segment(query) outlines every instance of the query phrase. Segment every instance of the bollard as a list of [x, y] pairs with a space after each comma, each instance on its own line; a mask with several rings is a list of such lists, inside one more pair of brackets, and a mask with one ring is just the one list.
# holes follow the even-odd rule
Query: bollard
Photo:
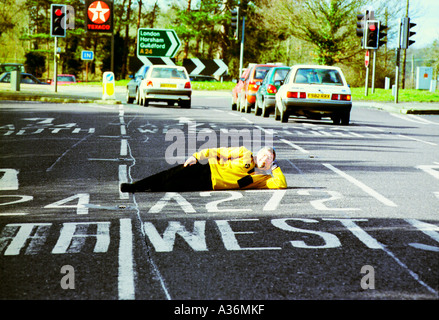
[[21, 73], [21, 72], [18, 68], [10, 71], [10, 79], [11, 89], [15, 91], [20, 91]]
[[114, 73], [109, 71], [103, 73], [103, 94], [102, 99], [104, 100], [111, 99], [115, 99], [115, 84]]

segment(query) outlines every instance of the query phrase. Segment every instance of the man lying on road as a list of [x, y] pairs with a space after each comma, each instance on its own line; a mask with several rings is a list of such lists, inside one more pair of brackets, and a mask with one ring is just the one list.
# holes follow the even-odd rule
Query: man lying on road
[[286, 179], [279, 166], [276, 160], [276, 154], [273, 148], [265, 147], [260, 150], [255, 158], [252, 153], [244, 147], [231, 147], [229, 148], [219, 148], [205, 149], [195, 153], [183, 164], [158, 173], [133, 183], [121, 183], [121, 191], [130, 193], [148, 191], [202, 191], [236, 189], [282, 189], [287, 187]]

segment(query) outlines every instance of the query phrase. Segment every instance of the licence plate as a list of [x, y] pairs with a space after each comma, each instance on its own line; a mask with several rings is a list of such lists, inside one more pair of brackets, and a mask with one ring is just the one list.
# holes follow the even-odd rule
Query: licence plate
[[309, 99], [330, 99], [330, 94], [321, 94], [309, 93], [308, 96]]
[[169, 84], [163, 83], [159, 86], [162, 88], [177, 88], [177, 85], [175, 84]]

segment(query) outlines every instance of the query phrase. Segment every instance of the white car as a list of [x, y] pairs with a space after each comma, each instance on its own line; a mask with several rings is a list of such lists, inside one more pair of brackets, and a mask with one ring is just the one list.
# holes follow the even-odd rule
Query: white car
[[289, 115], [301, 116], [319, 120], [323, 117], [330, 117], [334, 124], [348, 125], [350, 120], [350, 114], [352, 106], [351, 95], [351, 91], [340, 68], [331, 66], [309, 65], [296, 65], [291, 68], [284, 81], [274, 84], [282, 84], [276, 94], [275, 111], [275, 119], [284, 122], [288, 122]]
[[149, 66], [144, 78], [141, 82], [138, 92], [140, 105], [147, 106], [151, 101], [160, 102], [167, 102], [170, 107], [177, 103], [183, 108], [191, 108], [191, 96], [192, 92], [190, 79], [186, 69], [181, 66], [157, 65]]

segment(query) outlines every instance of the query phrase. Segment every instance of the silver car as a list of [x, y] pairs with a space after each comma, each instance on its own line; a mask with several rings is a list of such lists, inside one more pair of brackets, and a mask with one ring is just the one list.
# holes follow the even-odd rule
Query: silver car
[[191, 100], [192, 90], [189, 76], [185, 67], [180, 66], [158, 65], [153, 65], [147, 70], [145, 77], [141, 82], [139, 90], [140, 94], [140, 104], [144, 106], [148, 106], [149, 102], [166, 102], [170, 107], [177, 103], [183, 108], [191, 108]]
[[275, 81], [275, 84], [282, 84], [276, 94], [275, 119], [284, 122], [288, 122], [289, 115], [302, 116], [313, 119], [320, 119], [323, 117], [330, 117], [334, 124], [348, 125], [350, 120], [350, 114], [352, 106], [351, 95], [351, 91], [340, 68], [331, 66], [309, 65], [296, 65], [291, 68], [284, 81]]

